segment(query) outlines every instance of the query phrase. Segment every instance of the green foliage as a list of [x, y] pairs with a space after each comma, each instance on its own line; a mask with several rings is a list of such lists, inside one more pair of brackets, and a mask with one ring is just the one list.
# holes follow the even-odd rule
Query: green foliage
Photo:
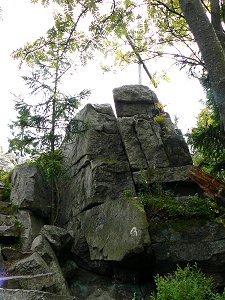
[[159, 180], [155, 169], [149, 169], [146, 173], [142, 175], [142, 187], [139, 193], [139, 198], [145, 207], [149, 218], [153, 219], [156, 217], [166, 220], [169, 219], [174, 219], [178, 218], [183, 219], [200, 219], [213, 220], [217, 217], [223, 215], [222, 208], [219, 208], [216, 203], [207, 198], [202, 198], [197, 195], [193, 196], [185, 197], [175, 197], [173, 193], [169, 190], [165, 190]]
[[53, 154], [51, 151], [44, 153], [41, 154], [33, 163], [38, 166], [44, 176], [45, 179], [48, 184], [52, 184], [52, 180], [59, 180], [63, 173], [62, 170], [63, 166], [62, 159], [61, 151], [60, 150], [56, 150]]
[[141, 201], [149, 212], [151, 218], [158, 217], [165, 219], [172, 219], [176, 218], [189, 219], [205, 219], [210, 220], [215, 219], [217, 210], [217, 206], [215, 202], [214, 202], [209, 199], [203, 199], [198, 197], [198, 195], [192, 196], [187, 197], [179, 200], [179, 198], [175, 198], [172, 192], [161, 189], [159, 194], [154, 193], [150, 195], [147, 193], [140, 193], [139, 196]]
[[205, 103], [206, 107], [200, 112], [197, 118], [197, 127], [193, 128], [189, 134], [187, 134], [188, 142], [191, 147], [195, 164], [200, 164], [206, 172], [211, 173], [217, 176], [221, 179], [225, 179], [225, 149], [224, 149], [222, 133], [220, 131], [220, 121], [218, 108], [215, 101], [211, 86], [209, 80], [207, 76], [202, 77], [201, 81], [206, 93], [207, 99]]
[[4, 185], [4, 189], [2, 193], [3, 202], [4, 201], [8, 201], [10, 200], [11, 186], [11, 178], [12, 172], [10, 171], [11, 172], [0, 170], [0, 180]]
[[153, 118], [155, 122], [156, 122], [161, 125], [165, 125], [166, 121], [166, 115], [163, 113], [160, 114], [153, 117], [155, 118]]
[[60, 197], [59, 188], [58, 186], [65, 176], [65, 173], [63, 169], [63, 165], [61, 151], [59, 150], [55, 150], [54, 152], [50, 151], [43, 153], [36, 159], [30, 162], [32, 164], [36, 165], [41, 172], [45, 181], [46, 184], [49, 189], [49, 196], [51, 197], [51, 201], [50, 205], [51, 209], [51, 221], [50, 219], [51, 224], [55, 224], [56, 220], [57, 222], [59, 203]]
[[183, 269], [178, 266], [176, 271], [172, 274], [165, 276], [161, 276], [157, 275], [155, 278], [157, 293], [150, 296], [150, 300], [188, 300], [192, 299], [199, 300], [222, 300], [225, 296], [225, 291], [222, 296], [214, 291], [213, 282], [211, 278], [206, 278], [202, 271], [197, 268], [197, 265], [192, 266], [188, 265]]

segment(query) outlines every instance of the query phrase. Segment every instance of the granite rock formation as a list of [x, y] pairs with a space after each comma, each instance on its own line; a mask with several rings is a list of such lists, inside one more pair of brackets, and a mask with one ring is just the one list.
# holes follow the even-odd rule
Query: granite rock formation
[[[1, 202], [0, 231], [2, 248], [0, 259], [7, 278], [0, 293], [6, 299], [10, 299], [14, 289], [17, 299], [72, 299], [113, 299], [117, 300], [132, 299], [135, 291], [138, 299], [149, 299], [149, 294], [153, 286], [153, 276], [158, 273], [162, 274], [173, 271], [177, 264], [198, 263], [206, 273], [213, 276], [218, 287], [225, 286], [225, 231], [223, 225], [203, 220], [168, 222], [164, 224], [157, 221], [150, 221], [144, 208], [138, 197], [139, 192], [146, 183], [151, 184], [156, 179], [166, 189], [170, 189], [181, 199], [202, 192], [189, 177], [189, 172], [192, 167], [192, 160], [186, 143], [180, 131], [174, 127], [168, 114], [164, 112], [155, 94], [145, 86], [136, 85], [117, 88], [113, 90], [117, 117], [109, 105], [87, 105], [74, 117], [79, 133], [69, 132], [62, 149], [64, 166], [64, 175], [60, 182], [60, 200], [58, 210], [57, 226], [49, 225], [50, 203], [44, 180], [38, 169], [27, 165], [18, 167], [13, 173], [11, 203]], [[16, 242], [20, 247], [13, 247]]]

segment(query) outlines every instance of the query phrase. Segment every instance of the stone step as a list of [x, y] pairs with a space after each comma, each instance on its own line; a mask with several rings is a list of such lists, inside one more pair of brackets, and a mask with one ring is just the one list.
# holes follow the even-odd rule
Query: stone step
[[51, 293], [39, 291], [30, 290], [12, 289], [6, 289], [0, 288], [0, 299], [5, 300], [38, 300], [36, 299], [43, 300], [76, 300], [77, 298], [72, 296], [56, 295]]

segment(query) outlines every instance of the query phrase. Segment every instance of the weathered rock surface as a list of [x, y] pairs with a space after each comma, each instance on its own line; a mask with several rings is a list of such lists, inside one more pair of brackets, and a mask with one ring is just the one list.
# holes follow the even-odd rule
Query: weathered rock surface
[[168, 114], [163, 111], [158, 102], [157, 98], [154, 94], [148, 87], [138, 85], [124, 86], [113, 90], [119, 127], [126, 152], [132, 171], [136, 172], [140, 170], [151, 168], [164, 168], [164, 172], [169, 167], [182, 167], [188, 165], [192, 165], [192, 160], [186, 143], [183, 137], [178, 130], [176, 130], [172, 123]]
[[154, 172], [153, 176], [151, 177], [148, 176], [148, 170], [144, 170], [135, 172], [133, 172], [134, 183], [137, 185], [143, 185], [143, 182], [144, 178], [148, 178], [149, 182], [153, 182], [156, 180], [160, 183], [173, 183], [181, 181], [182, 182], [191, 182], [191, 180], [189, 176], [189, 173], [192, 168], [191, 164], [186, 166], [175, 167], [161, 168], [155, 169]]
[[[88, 105], [78, 114], [77, 119], [87, 122], [87, 129], [82, 136], [75, 136], [72, 143], [66, 145], [64, 150], [65, 162], [67, 166], [72, 166], [70, 172], [71, 179], [68, 181], [68, 185], [64, 191], [62, 203], [64, 219], [61, 220], [68, 223], [68, 229], [73, 229], [75, 241], [73, 248], [76, 254], [82, 255], [84, 259], [85, 254], [79, 253], [83, 242], [87, 245], [91, 260], [120, 260], [129, 255], [134, 251], [135, 253], [145, 251], [146, 246], [150, 243], [147, 230], [147, 224], [144, 211], [140, 213], [139, 207], [120, 200], [128, 190], [131, 196], [135, 196], [135, 191], [129, 165], [122, 144], [118, 128], [116, 119], [111, 108], [107, 106], [94, 106]], [[135, 238], [130, 235], [130, 230], [136, 226], [139, 231]], [[121, 249], [121, 253], [118, 252], [117, 241], [124, 241], [124, 245]], [[136, 225], [127, 227], [128, 223], [133, 218], [135, 218]], [[116, 222], [120, 222], [120, 227], [126, 231], [115, 229]], [[123, 210], [127, 211], [128, 217], [123, 214]], [[105, 223], [100, 223], [103, 218]]]
[[17, 215], [18, 221], [21, 225], [21, 236], [20, 234], [21, 245], [22, 251], [29, 251], [31, 247], [31, 245], [34, 239], [39, 233], [44, 224], [44, 220], [40, 217], [38, 217], [31, 212], [31, 211], [23, 209], [20, 209]]
[[[54, 273], [50, 272], [48, 266], [39, 254], [33, 252], [33, 254], [12, 264], [11, 267], [7, 270], [7, 274], [8, 274], [16, 279], [12, 278], [9, 280], [5, 281], [4, 288], [16, 288], [36, 290], [44, 290], [48, 291], [49, 288], [51, 292], [54, 285], [53, 277], [54, 279]], [[35, 276], [38, 274], [40, 276]]]
[[0, 236], [9, 237], [19, 237], [21, 232], [21, 228], [18, 225], [16, 217], [13, 215], [4, 215], [0, 214]]
[[56, 254], [60, 255], [60, 252], [64, 252], [62, 253], [65, 254], [65, 252], [69, 252], [72, 246], [73, 240], [71, 233], [64, 229], [56, 226], [50, 225], [44, 225], [41, 230], [40, 233], [43, 237], [45, 237], [50, 244], [53, 249], [56, 253]]
[[134, 116], [135, 117], [118, 118], [118, 122], [122, 138], [126, 152], [132, 171], [135, 171], [149, 168], [168, 167], [170, 163], [166, 154], [160, 132], [162, 131], [158, 123], [152, 121], [151, 117], [144, 116], [140, 117]]
[[11, 201], [21, 209], [28, 209], [41, 217], [48, 218], [50, 214], [51, 204], [49, 201], [48, 192], [46, 188], [46, 184], [37, 168], [38, 167], [27, 165], [21, 165], [16, 168], [13, 172], [12, 178], [12, 182]]
[[107, 202], [83, 213], [81, 217], [81, 225], [89, 247], [91, 260], [122, 261], [125, 257], [129, 255], [147, 252], [150, 256], [148, 252], [150, 248], [150, 240], [148, 232], [148, 225], [143, 207], [136, 199], [128, 199], [121, 199], [114, 202]]
[[68, 180], [67, 184], [64, 188], [62, 203], [63, 210], [59, 217], [61, 223], [66, 223], [72, 220], [74, 216], [89, 208], [107, 201], [112, 201], [117, 199], [127, 190], [134, 192], [133, 184], [127, 159], [123, 149], [122, 143], [118, 129], [116, 119], [110, 106], [106, 105], [93, 106], [89, 104], [77, 115], [77, 119], [86, 123], [86, 129], [83, 134], [77, 135], [70, 137], [72, 142], [65, 145], [63, 152], [65, 159], [65, 166], [69, 169], [68, 173]]
[[184, 220], [171, 221], [164, 224], [163, 223], [156, 225], [154, 224], [150, 225], [150, 234], [152, 242], [152, 248], [154, 253], [155, 267], [158, 273], [171, 272], [171, 268], [175, 268], [177, 264], [182, 265], [197, 262], [200, 267], [207, 273], [212, 275], [214, 277], [217, 286], [224, 286], [225, 270], [224, 272], [225, 262], [225, 227], [221, 224], [213, 222]]
[[38, 236], [32, 243], [32, 248], [33, 254], [30, 255], [23, 259], [18, 260], [12, 263], [10, 267], [5, 272], [11, 276], [6, 280], [5, 279], [4, 287], [17, 289], [18, 288], [28, 290], [35, 290], [46, 291], [54, 293], [58, 295], [70, 295], [67, 284], [64, 278], [60, 267], [57, 259], [47, 240], [42, 236]]
[[0, 299], [5, 300], [51, 300], [75, 300], [76, 298], [71, 296], [67, 296], [61, 295], [59, 296], [51, 293], [40, 291], [29, 290], [15, 289], [4, 289], [0, 288]]
[[41, 235], [38, 235], [34, 240], [32, 244], [31, 250], [42, 258], [46, 264], [49, 272], [53, 273], [54, 275], [51, 281], [52, 285], [54, 285], [52, 292], [56, 294], [63, 295], [70, 295], [70, 294], [67, 283], [64, 277], [61, 269], [59, 265], [58, 260], [48, 241]]
[[148, 86], [132, 85], [126, 85], [119, 88], [114, 88], [113, 93], [117, 115], [119, 117], [128, 117], [141, 114], [148, 115], [152, 116], [155, 108], [155, 104], [159, 102], [155, 93], [149, 90]]

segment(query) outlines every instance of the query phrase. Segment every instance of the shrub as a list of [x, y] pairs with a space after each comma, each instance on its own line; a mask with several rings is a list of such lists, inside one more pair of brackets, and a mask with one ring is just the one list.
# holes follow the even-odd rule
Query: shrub
[[0, 180], [4, 185], [4, 189], [2, 193], [2, 197], [3, 201], [8, 201], [10, 200], [11, 186], [11, 176], [12, 172], [4, 171], [5, 170], [0, 170]]
[[157, 291], [150, 296], [150, 300], [189, 300], [193, 299], [198, 300], [221, 300], [225, 299], [225, 291], [222, 296], [214, 291], [213, 282], [211, 278], [206, 278], [204, 274], [198, 269], [196, 265], [192, 266], [187, 265], [184, 269], [178, 266], [176, 271], [172, 274], [166, 276], [162, 276], [156, 275], [155, 279]]
[[139, 196], [146, 209], [151, 211], [152, 217], [157, 216], [159, 217], [162, 216], [167, 219], [179, 218], [192, 219], [205, 219], [209, 220], [211, 219], [215, 219], [217, 213], [219, 213], [216, 202], [215, 203], [209, 199], [204, 199], [200, 198], [197, 194], [195, 196], [191, 196], [184, 198], [180, 200], [174, 197], [173, 193], [169, 191], [164, 191], [162, 190], [160, 194], [149, 194], [145, 192], [140, 192]]
[[216, 203], [211, 200], [207, 198], [200, 198], [197, 193], [195, 196], [180, 197], [175, 197], [172, 191], [164, 190], [162, 185], [159, 180], [157, 176], [157, 170], [149, 169], [146, 173], [142, 175], [142, 187], [139, 193], [139, 198], [145, 207], [149, 214], [150, 218], [159, 217], [165, 219], [177, 218], [188, 219], [202, 219], [213, 220], [222, 213], [222, 208], [219, 208]]

